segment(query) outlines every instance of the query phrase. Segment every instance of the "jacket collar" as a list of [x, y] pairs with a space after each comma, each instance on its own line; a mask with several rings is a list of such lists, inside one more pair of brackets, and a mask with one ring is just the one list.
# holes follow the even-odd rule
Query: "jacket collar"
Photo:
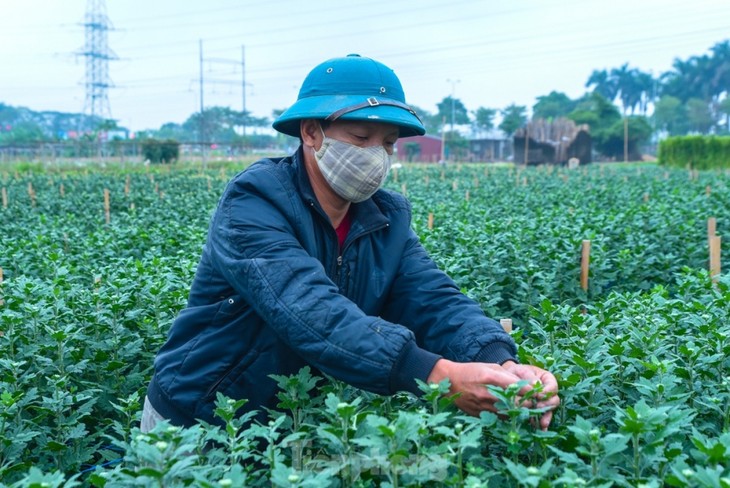
[[[352, 224], [351, 232], [361, 230], [366, 231], [375, 228], [379, 228], [388, 225], [390, 221], [377, 202], [380, 190], [379, 189], [377, 194], [372, 197], [362, 202], [356, 203], [352, 203], [350, 209], [350, 215]], [[322, 216], [327, 217], [327, 215], [322, 208], [317, 199], [310, 182], [305, 166], [303, 151], [303, 147], [300, 143], [298, 150], [293, 154], [292, 159], [297, 175], [297, 184], [303, 199], [308, 205], [312, 203], [317, 210]]]

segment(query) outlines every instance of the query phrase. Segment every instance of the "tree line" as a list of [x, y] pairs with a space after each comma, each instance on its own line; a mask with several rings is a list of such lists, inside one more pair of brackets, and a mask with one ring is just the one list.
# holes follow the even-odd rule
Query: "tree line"
[[[586, 93], [574, 100], [558, 90], [538, 97], [528, 116], [528, 106], [512, 104], [501, 109], [481, 106], [470, 111], [461, 100], [447, 96], [437, 103], [435, 111], [414, 107], [430, 134], [443, 134], [453, 145], [464, 140], [466, 131], [473, 138], [488, 137], [496, 127], [510, 137], [530, 120], [568, 118], [579, 124], [589, 124], [596, 151], [607, 157], [619, 157], [623, 149], [624, 123], [628, 124], [630, 143], [636, 147], [649, 141], [652, 135], [657, 139], [670, 135], [699, 134], [724, 134], [730, 132], [730, 41], [726, 40], [713, 45], [706, 54], [675, 60], [670, 70], [657, 76], [626, 64], [612, 69], [593, 70], [585, 84]], [[274, 135], [257, 129], [268, 128], [283, 109], [272, 110], [271, 117], [254, 117], [251, 113], [215, 106], [193, 114], [181, 123], [168, 122], [158, 129], [139, 132], [137, 138], [173, 139], [184, 143], [218, 143], [248, 148], [283, 147], [292, 145], [287, 136]], [[95, 140], [101, 134], [118, 128], [114, 121], [90, 120], [79, 114], [65, 114], [57, 112], [34, 112], [24, 108], [16, 108], [0, 103], [0, 145], [56, 141], [77, 130], [79, 137]]]

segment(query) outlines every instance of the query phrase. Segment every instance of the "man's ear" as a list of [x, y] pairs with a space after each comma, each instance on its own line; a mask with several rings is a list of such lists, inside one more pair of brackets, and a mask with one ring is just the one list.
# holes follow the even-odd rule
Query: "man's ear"
[[300, 121], [300, 134], [303, 144], [311, 147], [315, 149], [321, 145], [322, 135], [321, 127], [319, 121], [314, 119], [304, 119]]

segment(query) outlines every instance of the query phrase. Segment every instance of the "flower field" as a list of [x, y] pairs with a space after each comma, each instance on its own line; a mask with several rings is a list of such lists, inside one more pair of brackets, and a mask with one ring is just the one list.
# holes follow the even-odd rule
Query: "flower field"
[[[383, 398], [304, 371], [295, 377], [281, 377], [281, 412], [272, 412], [268, 424], [250, 423], [234, 414], [243, 403], [219, 397], [218, 413], [227, 427], [197, 426], [186, 430], [164, 425], [145, 435], [136, 428], [154, 357], [178, 311], [184, 306], [212, 212], [234, 168], [205, 172], [165, 167], [126, 171], [0, 173], [0, 269], [0, 486], [205, 486], [396, 487], [405, 486], [532, 487], [617, 486], [730, 487], [730, 277], [708, 274], [708, 218], [716, 218], [716, 235], [730, 243], [730, 176], [720, 172], [694, 172], [650, 166], [632, 167], [593, 166], [576, 170], [535, 168], [519, 170], [481, 165], [407, 166], [391, 171], [388, 188], [406, 193], [413, 206], [413, 226], [434, 259], [492, 318], [512, 318], [521, 361], [539, 365], [553, 372], [560, 382], [562, 401], [548, 433], [534, 429], [530, 420], [542, 412], [514, 405], [515, 389], [492, 391], [502, 399], [502, 418], [486, 412], [478, 418], [461, 415], [442, 394], [449, 385], [425, 385], [422, 399], [403, 394]], [[580, 286], [582, 241], [591, 240], [588, 289]]]

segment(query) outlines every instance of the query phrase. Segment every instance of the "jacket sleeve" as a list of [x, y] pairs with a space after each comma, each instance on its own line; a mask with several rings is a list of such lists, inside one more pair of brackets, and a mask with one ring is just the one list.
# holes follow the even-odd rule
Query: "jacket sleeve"
[[351, 301], [340, 294], [335, 284], [329, 279], [321, 262], [306, 252], [297, 239], [295, 229], [311, 218], [295, 211], [302, 208], [300, 195], [284, 185], [272, 183], [277, 177], [265, 169], [250, 170], [233, 181], [226, 190], [212, 219], [208, 246], [215, 267], [266, 323], [271, 331], [264, 329], [261, 333], [274, 333], [306, 361], [323, 372], [360, 388], [383, 394], [404, 390], [418, 393], [414, 378], [421, 378], [429, 373], [439, 356], [418, 347], [413, 333], [408, 328], [366, 314]]
[[485, 362], [501, 364], [508, 360], [515, 360], [516, 348], [513, 340], [494, 319], [487, 318], [477, 303], [462, 293], [453, 280], [437, 267], [420, 243], [416, 234], [410, 230], [398, 273], [390, 291], [388, 311], [383, 316], [389, 320], [406, 326], [415, 332], [418, 343], [423, 347], [453, 361], [464, 362]]

